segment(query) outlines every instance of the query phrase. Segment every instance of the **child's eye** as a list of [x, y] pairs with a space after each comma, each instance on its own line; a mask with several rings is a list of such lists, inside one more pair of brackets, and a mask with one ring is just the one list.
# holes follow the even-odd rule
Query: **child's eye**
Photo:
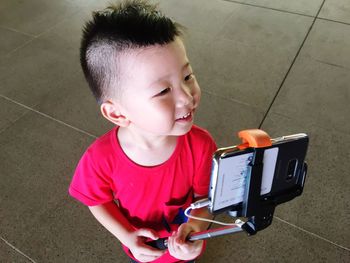
[[156, 95], [157, 96], [161, 96], [166, 94], [171, 91], [171, 88], [169, 87], [166, 88], [161, 91], [161, 92]]
[[187, 75], [184, 80], [187, 81], [191, 80], [192, 78], [193, 80], [194, 74], [192, 73], [188, 75]]

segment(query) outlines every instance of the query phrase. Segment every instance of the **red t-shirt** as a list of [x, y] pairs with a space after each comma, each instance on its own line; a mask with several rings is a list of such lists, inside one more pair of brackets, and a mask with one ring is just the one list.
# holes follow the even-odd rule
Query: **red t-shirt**
[[[185, 135], [178, 137], [177, 145], [171, 157], [165, 162], [157, 166], [147, 167], [138, 165], [126, 156], [121, 147], [117, 138], [118, 126], [96, 140], [85, 152], [77, 167], [69, 189], [70, 194], [87, 206], [99, 205], [116, 199], [120, 209], [124, 215], [135, 228], [150, 228], [156, 230], [160, 237], [168, 237], [183, 221], [181, 216], [183, 212], [193, 201], [194, 194], [201, 196], [207, 196], [209, 187], [212, 155], [216, 149], [216, 145], [209, 133], [201, 128], [195, 126]], [[167, 253], [154, 262], [180, 262]], [[132, 256], [126, 248], [127, 255]]]

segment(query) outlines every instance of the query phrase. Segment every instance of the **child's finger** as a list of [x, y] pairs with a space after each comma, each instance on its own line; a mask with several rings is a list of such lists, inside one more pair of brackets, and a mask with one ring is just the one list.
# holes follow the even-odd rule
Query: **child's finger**
[[142, 228], [144, 229], [140, 229], [137, 231], [137, 235], [140, 236], [153, 239], [153, 240], [157, 240], [159, 238], [157, 234], [154, 230], [150, 229]]
[[168, 239], [168, 249], [170, 254], [172, 255], [176, 255], [179, 251], [179, 246], [176, 242], [175, 240], [176, 236], [175, 238], [175, 233], [173, 233]]
[[201, 248], [200, 243], [196, 243], [198, 242], [202, 242], [203, 241], [190, 242], [186, 242], [180, 245], [175, 240], [175, 236], [171, 236], [168, 240], [168, 250], [170, 254], [171, 255], [176, 258], [183, 260], [191, 260], [199, 255], [201, 251]]
[[188, 225], [184, 224], [180, 226], [176, 234], [175, 241], [179, 244], [183, 244], [185, 243], [187, 238], [191, 232], [193, 230], [190, 228], [186, 226]]

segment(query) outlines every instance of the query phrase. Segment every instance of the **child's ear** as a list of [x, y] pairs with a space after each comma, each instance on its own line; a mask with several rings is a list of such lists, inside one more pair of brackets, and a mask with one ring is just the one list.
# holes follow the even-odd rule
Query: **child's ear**
[[128, 120], [126, 116], [124, 116], [121, 112], [121, 107], [119, 104], [112, 101], [106, 101], [101, 104], [100, 109], [103, 116], [108, 120], [117, 125], [122, 127], [126, 127], [130, 124], [130, 120]]

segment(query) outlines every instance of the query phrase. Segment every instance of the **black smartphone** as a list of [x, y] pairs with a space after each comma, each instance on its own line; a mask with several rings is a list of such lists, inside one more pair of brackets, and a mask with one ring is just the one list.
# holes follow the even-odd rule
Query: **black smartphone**
[[[303, 187], [305, 179], [304, 164], [308, 146], [309, 139], [306, 134], [301, 133], [277, 138], [271, 139], [272, 145], [261, 149], [264, 151], [262, 179], [260, 195], [262, 199], [277, 197], [283, 194], [297, 185]], [[238, 211], [242, 208], [242, 204], [246, 188], [246, 183], [247, 173], [249, 170], [249, 166], [253, 159], [255, 152], [253, 148], [248, 148], [241, 150], [236, 146], [221, 148], [214, 152], [210, 187], [209, 192], [209, 211], [214, 214], [221, 213], [225, 211]]]

